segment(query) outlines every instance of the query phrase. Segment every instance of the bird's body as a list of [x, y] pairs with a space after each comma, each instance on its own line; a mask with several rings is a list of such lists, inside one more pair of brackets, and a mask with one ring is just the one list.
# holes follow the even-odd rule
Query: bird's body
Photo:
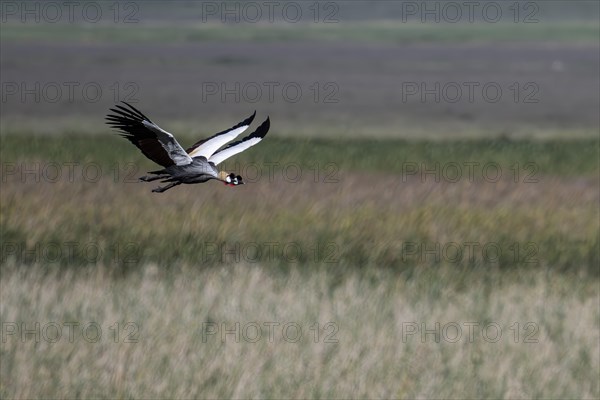
[[[192, 159], [192, 163], [180, 166], [176, 165], [171, 165], [162, 170], [149, 172], [155, 176], [144, 176], [139, 179], [147, 182], [161, 179], [163, 183], [172, 183], [168, 186], [163, 188], [159, 188], [152, 190], [155, 192], [162, 192], [178, 184], [192, 184], [203, 183], [213, 179], [220, 179], [219, 172], [214, 164], [207, 161], [205, 157], [200, 156]], [[225, 178], [225, 182], [229, 183]]]
[[192, 163], [181, 166], [170, 166], [164, 169], [164, 173], [170, 175], [173, 179], [181, 181], [183, 183], [187, 183], [191, 184], [196, 183], [202, 183], [212, 179], [218, 179], [218, 171], [214, 163], [209, 163], [205, 157], [200, 156], [192, 159]]
[[254, 118], [256, 113], [235, 126], [196, 143], [186, 151], [181, 146], [170, 133], [166, 132], [138, 110], [127, 103], [128, 109], [119, 105], [110, 110], [116, 114], [110, 114], [106, 117], [109, 125], [120, 130], [122, 135], [142, 151], [145, 156], [163, 167], [162, 170], [149, 172], [153, 176], [144, 176], [139, 179], [147, 182], [157, 180], [170, 185], [154, 189], [153, 192], [163, 192], [179, 184], [190, 184], [203, 183], [213, 179], [221, 181], [230, 186], [236, 186], [244, 183], [241, 176], [217, 170], [217, 165], [226, 159], [260, 142], [266, 135], [270, 126], [269, 117], [250, 135], [239, 141], [220, 149], [224, 145], [234, 139], [249, 127]]

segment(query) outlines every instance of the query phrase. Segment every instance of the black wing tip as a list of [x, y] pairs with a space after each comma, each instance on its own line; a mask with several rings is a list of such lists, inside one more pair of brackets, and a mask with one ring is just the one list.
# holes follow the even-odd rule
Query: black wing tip
[[[142, 113], [129, 103], [123, 100], [121, 100], [121, 103], [126, 105], [127, 106], [133, 111], [138, 112], [136, 113], [142, 114]], [[116, 105], [117, 107], [121, 107], [120, 105]]]
[[107, 117], [111, 116], [119, 118], [123, 118], [137, 120], [141, 121], [145, 120], [152, 123], [152, 122], [149, 118], [136, 108], [124, 100], [119, 103], [125, 104], [128, 108], [124, 107], [120, 104], [116, 104], [113, 108], [108, 109], [115, 114], [107, 114]]
[[258, 127], [256, 131], [257, 137], [259, 137], [264, 138], [268, 132], [270, 128], [270, 118], [268, 115], [264, 122]]
[[253, 121], [256, 115], [256, 110], [255, 110], [252, 115], [247, 118], [239, 124], [238, 125], [237, 127], [245, 126], [249, 126]]
[[[256, 129], [256, 130], [242, 140], [243, 141], [255, 138], [264, 138], [267, 134], [270, 128], [270, 119], [268, 116]], [[237, 144], [240, 142], [237, 142], [233, 144]]]

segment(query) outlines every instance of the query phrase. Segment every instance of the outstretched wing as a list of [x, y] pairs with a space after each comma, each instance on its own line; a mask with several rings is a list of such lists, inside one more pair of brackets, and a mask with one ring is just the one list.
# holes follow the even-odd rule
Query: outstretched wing
[[217, 165], [232, 156], [239, 153], [260, 142], [266, 135], [270, 127], [270, 121], [268, 117], [254, 132], [240, 141], [232, 143], [228, 146], [212, 155], [208, 160], [216, 165]]
[[252, 122], [256, 114], [256, 110], [251, 116], [233, 127], [218, 133], [208, 138], [199, 141], [190, 147], [187, 151], [190, 157], [195, 157], [202, 156], [208, 159], [221, 147], [235, 138], [247, 129]]
[[191, 163], [192, 159], [170, 133], [162, 129], [137, 109], [129, 104], [123, 101], [130, 109], [117, 105], [109, 110], [115, 114], [108, 114], [106, 118], [108, 125], [121, 131], [121, 135], [138, 147], [145, 156], [156, 163], [164, 167], [175, 165], [186, 165]]

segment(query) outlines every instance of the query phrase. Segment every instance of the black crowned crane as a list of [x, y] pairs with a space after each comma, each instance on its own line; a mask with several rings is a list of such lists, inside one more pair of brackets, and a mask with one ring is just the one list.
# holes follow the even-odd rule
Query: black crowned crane
[[151, 176], [143, 176], [138, 179], [148, 182], [158, 180], [169, 185], [153, 189], [152, 192], [163, 192], [182, 183], [189, 184], [201, 183], [214, 179], [219, 180], [230, 186], [236, 186], [244, 183], [241, 176], [218, 170], [217, 165], [232, 156], [245, 150], [261, 141], [266, 135], [271, 124], [268, 117], [253, 133], [240, 140], [220, 149], [224, 145], [231, 141], [247, 129], [254, 119], [256, 112], [245, 120], [231, 128], [199, 141], [186, 150], [177, 142], [173, 135], [162, 129], [129, 103], [123, 102], [128, 108], [118, 105], [110, 109], [113, 113], [106, 116], [107, 124], [120, 130], [120, 134], [140, 149], [147, 158], [164, 167], [164, 169], [150, 172]]

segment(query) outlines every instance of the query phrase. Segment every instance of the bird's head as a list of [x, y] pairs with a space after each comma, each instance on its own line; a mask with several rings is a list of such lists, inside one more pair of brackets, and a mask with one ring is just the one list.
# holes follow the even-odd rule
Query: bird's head
[[239, 175], [236, 176], [234, 173], [228, 173], [222, 170], [219, 174], [219, 179], [226, 185], [231, 186], [235, 186], [244, 184], [242, 177]]

